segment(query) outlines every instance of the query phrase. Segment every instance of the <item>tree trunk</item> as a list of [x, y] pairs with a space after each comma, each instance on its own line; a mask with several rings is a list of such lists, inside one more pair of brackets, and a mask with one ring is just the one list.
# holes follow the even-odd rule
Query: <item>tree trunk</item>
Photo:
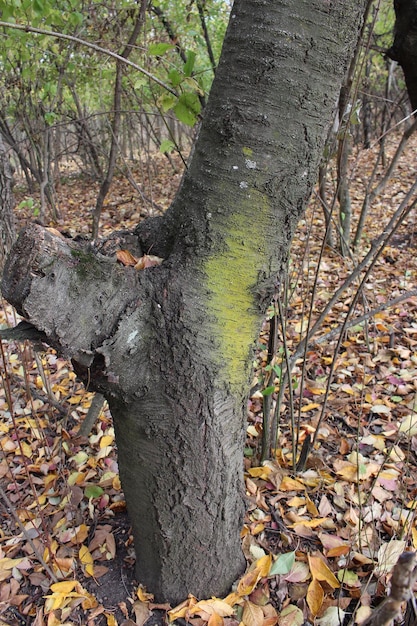
[[410, 101], [414, 112], [417, 112], [417, 0], [394, 0], [394, 6], [396, 18], [393, 46], [387, 52], [387, 56], [393, 60], [398, 62], [404, 73], [405, 80]]
[[[161, 599], [180, 601], [190, 592], [198, 596], [224, 595], [244, 568], [239, 536], [244, 508], [242, 471], [246, 402], [253, 348], [266, 308], [276, 290], [287, 257], [294, 229], [309, 197], [342, 80], [357, 39], [365, 0], [280, 0], [237, 0], [233, 7], [222, 55], [190, 166], [173, 204], [165, 216], [144, 221], [132, 235], [117, 234], [107, 242], [85, 246], [32, 224], [21, 235], [8, 262], [2, 289], [6, 298], [13, 302], [28, 320], [48, 335], [50, 342], [71, 357], [80, 376], [88, 377], [107, 399], [114, 419], [121, 477], [134, 532], [138, 579]], [[117, 262], [114, 250], [127, 248], [137, 256], [149, 250], [164, 259], [163, 264], [140, 271]]]
[[14, 204], [12, 189], [12, 174], [9, 160], [1, 134], [0, 135], [0, 275], [2, 273], [5, 258], [10, 251], [15, 238], [15, 231], [13, 210]]

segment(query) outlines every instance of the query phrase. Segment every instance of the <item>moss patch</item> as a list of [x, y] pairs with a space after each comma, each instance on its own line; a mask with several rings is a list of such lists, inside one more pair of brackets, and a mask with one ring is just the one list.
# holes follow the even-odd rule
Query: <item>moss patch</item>
[[226, 225], [226, 235], [223, 241], [223, 252], [211, 257], [203, 264], [208, 283], [208, 288], [211, 294], [207, 306], [210, 317], [215, 317], [217, 322], [212, 330], [220, 349], [220, 358], [224, 368], [222, 369], [226, 384], [241, 385], [246, 379], [248, 371], [248, 355], [259, 328], [259, 315], [254, 298], [253, 291], [266, 254], [266, 244], [263, 230], [269, 208], [267, 199], [255, 191], [249, 189], [244, 202], [245, 206], [240, 205], [238, 214], [231, 214]]
[[73, 250], [71, 250], [71, 257], [77, 260], [76, 271], [78, 278], [83, 281], [91, 279], [95, 280], [99, 279], [104, 275], [104, 271], [93, 252], [88, 250]]

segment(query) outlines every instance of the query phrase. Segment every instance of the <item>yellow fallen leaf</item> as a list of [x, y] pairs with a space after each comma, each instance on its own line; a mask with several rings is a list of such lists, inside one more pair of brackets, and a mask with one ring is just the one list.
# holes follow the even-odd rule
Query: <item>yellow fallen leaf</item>
[[168, 612], [170, 622], [175, 621], [175, 620], [180, 618], [184, 618], [188, 611], [189, 605], [187, 600]]
[[231, 592], [225, 599], [224, 597], [224, 602], [225, 602], [231, 606], [236, 606], [234, 605], [239, 604], [243, 601], [242, 600], [241, 596], [237, 593], [235, 592]]
[[272, 561], [272, 557], [270, 554], [266, 554], [268, 555], [263, 556], [257, 560], [255, 564], [255, 568], [259, 570], [260, 577], [262, 578], [266, 577], [269, 573], [271, 567]]
[[[88, 534], [88, 528], [85, 524], [81, 524], [77, 529], [75, 533], [74, 537], [72, 540], [73, 543], [77, 543], [77, 544], [81, 543], [87, 538]], [[66, 521], [65, 517], [64, 519], [63, 517], [64, 521]]]
[[84, 590], [83, 591], [84, 599], [82, 603], [82, 609], [87, 610], [95, 608], [98, 606], [98, 602], [96, 598], [91, 594]]
[[297, 491], [304, 490], [305, 486], [299, 481], [288, 476], [285, 476], [282, 480], [280, 485], [279, 488], [280, 491]]
[[320, 519], [308, 520], [301, 520], [297, 521], [293, 524], [289, 525], [290, 529], [296, 526], [297, 525], [302, 525], [309, 528], [315, 528], [320, 525], [329, 520], [329, 518], [318, 518]]
[[317, 579], [313, 579], [309, 585], [307, 592], [307, 603], [311, 612], [314, 617], [318, 614], [322, 606], [324, 598], [324, 593], [323, 589]]
[[237, 587], [237, 593], [241, 596], [245, 596], [250, 594], [256, 586], [261, 577], [260, 573], [259, 568], [255, 568], [255, 569], [248, 571], [240, 580]]
[[266, 466], [262, 466], [264, 467], [256, 467], [250, 468], [249, 467], [248, 472], [251, 477], [258, 477], [264, 480], [267, 480], [269, 475], [272, 471], [271, 467]]
[[232, 616], [234, 613], [234, 609], [227, 603], [225, 601], [218, 598], [212, 598], [209, 600], [203, 600], [195, 604], [189, 611], [189, 615], [192, 615], [204, 613], [208, 615], [212, 615], [213, 613], [217, 613], [221, 617]]
[[318, 517], [319, 513], [317, 508], [313, 501], [311, 500], [307, 494], [306, 493], [306, 497], [307, 511], [314, 517]]
[[311, 573], [313, 579], [320, 580], [327, 582], [331, 587], [335, 589], [340, 587], [340, 583], [324, 561], [318, 556], [308, 555], [308, 560]]
[[141, 585], [140, 584], [136, 593], [138, 598], [141, 602], [153, 601], [154, 599], [154, 595], [150, 593], [146, 592], [145, 588]]
[[30, 445], [26, 442], [25, 441], [21, 441], [20, 446], [21, 444], [21, 449], [24, 456], [30, 458], [32, 455], [32, 449]]
[[254, 537], [255, 536], [259, 534], [264, 531], [265, 527], [266, 526], [262, 523], [259, 523], [252, 527], [251, 525], [251, 533]]
[[306, 412], [310, 411], [319, 407], [321, 405], [318, 403], [309, 403], [309, 404], [302, 406], [300, 410], [302, 411], [300, 412]]
[[82, 545], [79, 550], [79, 558], [81, 562], [85, 567], [85, 573], [90, 576], [94, 576], [93, 558], [90, 552], [86, 546]]
[[75, 579], [71, 581], [65, 581], [54, 583], [50, 586], [50, 590], [54, 593], [63, 593], [63, 594], [72, 592], [74, 590], [78, 583]]
[[11, 570], [23, 561], [23, 558], [18, 558], [14, 559], [12, 558], [7, 557], [0, 559], [0, 571], [3, 570]]
[[306, 500], [305, 497], [297, 496], [292, 497], [287, 503], [288, 506], [291, 507], [297, 508], [302, 506], [306, 504]]
[[350, 482], [356, 482], [358, 478], [358, 469], [356, 465], [350, 464], [343, 465], [345, 466], [337, 470], [337, 474], [346, 480]]
[[111, 445], [112, 444], [114, 440], [114, 436], [108, 435], [104, 435], [100, 440], [100, 445], [99, 443], [100, 448], [104, 448]]

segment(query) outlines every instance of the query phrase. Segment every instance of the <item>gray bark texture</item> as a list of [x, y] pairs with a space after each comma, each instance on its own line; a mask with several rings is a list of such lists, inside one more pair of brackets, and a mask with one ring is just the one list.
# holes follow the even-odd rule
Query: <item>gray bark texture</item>
[[4, 261], [11, 248], [16, 236], [15, 230], [13, 213], [14, 203], [12, 188], [12, 173], [6, 149], [1, 134], [0, 137], [0, 274], [3, 268]]
[[[265, 310], [276, 290], [296, 225], [309, 197], [343, 77], [357, 41], [366, 0], [236, 0], [194, 154], [176, 199], [165, 216], [141, 222], [133, 233], [117, 233], [105, 243], [81, 244], [33, 224], [22, 233], [8, 260], [2, 293], [57, 348], [72, 358], [76, 371], [107, 398], [114, 419], [121, 477], [133, 528], [137, 561], [137, 576], [159, 600], [180, 601], [190, 593], [200, 597], [225, 594], [244, 568], [239, 536], [244, 512], [243, 461], [246, 404], [252, 353]], [[136, 256], [149, 251], [165, 259], [161, 265], [140, 271], [118, 263], [114, 253], [127, 248]]]

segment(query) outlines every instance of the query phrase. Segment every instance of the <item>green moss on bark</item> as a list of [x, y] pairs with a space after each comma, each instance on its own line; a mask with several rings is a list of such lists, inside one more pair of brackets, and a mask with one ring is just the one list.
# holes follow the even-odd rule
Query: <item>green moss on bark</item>
[[223, 366], [222, 373], [225, 382], [234, 386], [240, 386], [247, 381], [250, 350], [259, 329], [260, 316], [255, 300], [254, 291], [258, 278], [259, 271], [264, 264], [266, 256], [266, 246], [263, 228], [266, 222], [269, 207], [267, 199], [249, 187], [243, 202], [246, 206], [239, 206], [239, 213], [231, 214], [226, 225], [226, 235], [223, 240], [223, 252], [215, 254], [206, 260], [204, 267], [210, 296], [207, 305], [209, 316], [216, 319], [217, 323], [213, 325], [213, 334], [218, 345]]

